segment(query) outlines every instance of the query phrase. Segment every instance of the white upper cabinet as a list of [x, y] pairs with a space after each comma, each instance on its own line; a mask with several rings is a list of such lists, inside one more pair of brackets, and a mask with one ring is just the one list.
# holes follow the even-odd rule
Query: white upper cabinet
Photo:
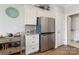
[[36, 9], [35, 8], [35, 7], [28, 5], [26, 5], [24, 6], [25, 10], [25, 24], [32, 25], [36, 25], [37, 21], [37, 15], [38, 13]]
[[24, 5], [25, 13], [25, 24], [32, 25], [36, 25], [37, 23], [37, 17], [48, 17], [52, 15], [50, 11], [43, 10], [37, 7], [30, 5]]

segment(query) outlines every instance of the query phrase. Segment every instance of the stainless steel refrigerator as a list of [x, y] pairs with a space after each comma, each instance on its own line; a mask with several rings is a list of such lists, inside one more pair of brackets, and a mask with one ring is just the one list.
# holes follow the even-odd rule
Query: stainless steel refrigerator
[[37, 21], [36, 32], [40, 34], [40, 40], [39, 41], [40, 45], [39, 43], [40, 51], [45, 51], [50, 49], [55, 48], [55, 19], [54, 18], [46, 17], [37, 17]]

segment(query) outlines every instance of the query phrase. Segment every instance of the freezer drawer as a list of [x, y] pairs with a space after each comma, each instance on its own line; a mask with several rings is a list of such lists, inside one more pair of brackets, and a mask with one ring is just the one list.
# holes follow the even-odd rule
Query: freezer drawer
[[48, 35], [41, 35], [41, 51], [45, 51], [48, 50]]
[[45, 51], [50, 49], [55, 48], [55, 34], [42, 34], [41, 37], [41, 43], [40, 41], [41, 45], [40, 51], [41, 49], [41, 51]]
[[48, 48], [50, 49], [55, 48], [55, 34], [49, 34], [48, 37], [49, 38], [48, 41]]

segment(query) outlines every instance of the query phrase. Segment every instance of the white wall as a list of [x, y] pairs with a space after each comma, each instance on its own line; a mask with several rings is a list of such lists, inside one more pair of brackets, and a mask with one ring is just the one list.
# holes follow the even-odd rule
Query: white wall
[[79, 4], [74, 4], [67, 6], [65, 9], [65, 44], [67, 44], [67, 16], [69, 15], [78, 14], [79, 12]]
[[64, 29], [64, 8], [63, 7], [55, 6], [55, 13], [56, 25], [56, 47], [61, 45], [64, 44], [65, 37], [63, 36], [65, 36], [64, 32], [65, 34]]
[[[4, 35], [6, 35], [6, 33], [10, 33], [23, 32], [24, 30], [24, 9], [23, 5], [0, 5], [0, 33]], [[9, 8], [7, 7], [12, 7], [16, 8], [19, 12], [20, 16], [19, 14], [19, 17], [15, 18], [10, 18], [12, 17], [7, 16], [5, 12], [6, 8]]]

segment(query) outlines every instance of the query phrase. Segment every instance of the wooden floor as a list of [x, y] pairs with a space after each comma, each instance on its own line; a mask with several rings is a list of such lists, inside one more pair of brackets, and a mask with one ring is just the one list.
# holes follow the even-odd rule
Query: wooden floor
[[58, 47], [59, 48], [49, 50], [44, 52], [41, 52], [33, 54], [34, 55], [79, 55], [79, 49], [71, 46], [63, 46], [65, 45]]

